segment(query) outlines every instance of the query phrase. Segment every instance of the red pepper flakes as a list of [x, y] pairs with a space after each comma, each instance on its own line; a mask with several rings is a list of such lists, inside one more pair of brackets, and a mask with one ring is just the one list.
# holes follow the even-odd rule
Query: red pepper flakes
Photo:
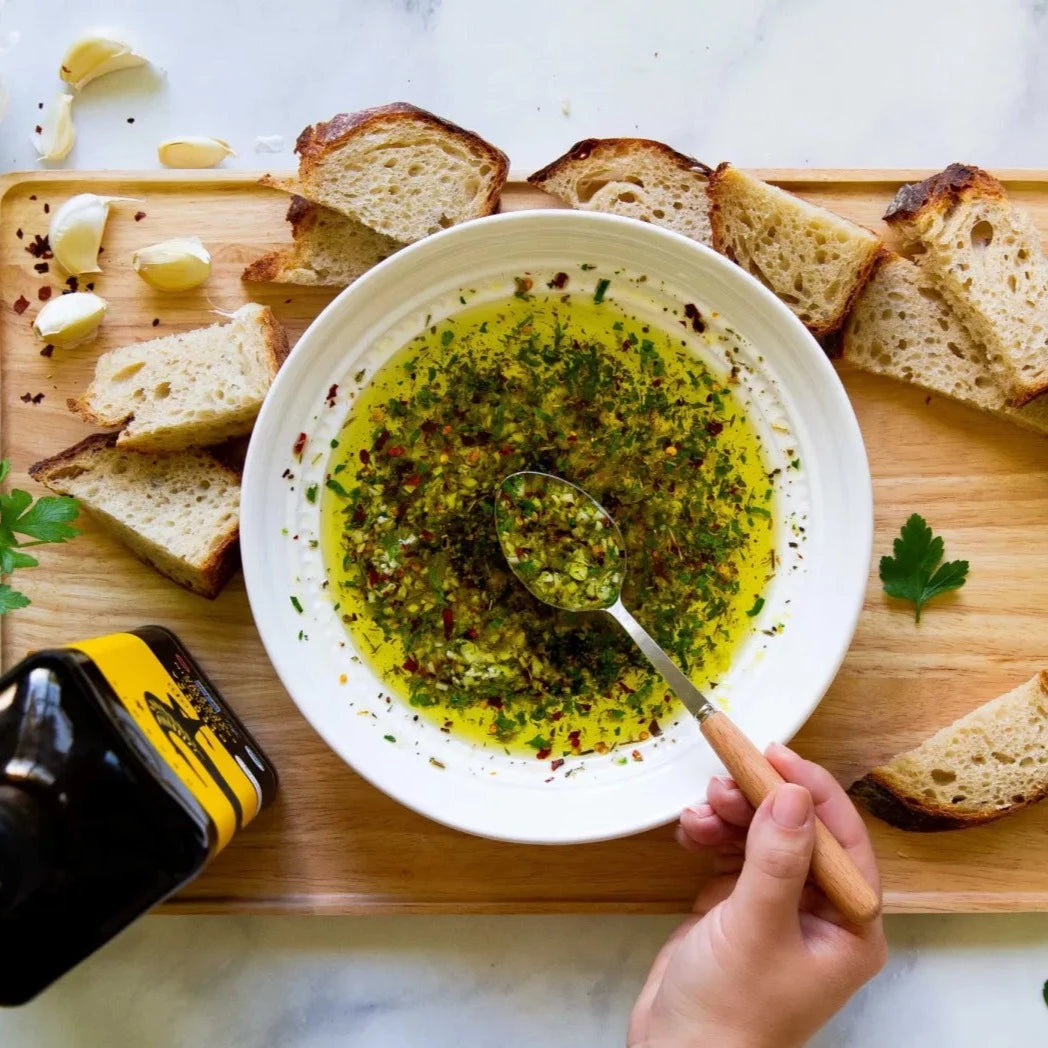
[[16, 228], [16, 238], [20, 240], [24, 239], [24, 232], [22, 228]]
[[134, 213], [134, 221], [138, 222], [147, 217], [147, 213], [141, 210]]
[[386, 453], [388, 457], [393, 458], [403, 456], [405, 453], [405, 448], [402, 446], [396, 445], [389, 448]]
[[363, 524], [366, 518], [366, 513], [363, 504], [358, 504], [355, 509], [352, 520], [353, 524]]
[[563, 758], [559, 758], [551, 761], [551, 770], [556, 771], [563, 766], [565, 762]]
[[43, 259], [49, 259], [53, 258], [53, 253], [51, 249], [48, 237], [35, 234], [32, 242], [25, 247], [26, 251], [36, 258]]
[[44, 286], [38, 288], [38, 297], [40, 301], [45, 301], [49, 300], [52, 294], [52, 290], [50, 286]]
[[332, 384], [329, 389], [325, 398], [329, 407], [334, 407], [338, 391], [338, 384]]
[[40, 350], [40, 355], [46, 358], [50, 358], [53, 355], [54, 347], [52, 344], [46, 344], [43, 349]]
[[[34, 126], [34, 132], [38, 135], [42, 134], [42, 126], [38, 124]], [[34, 197], [30, 199], [36, 199]]]
[[445, 639], [449, 639], [452, 637], [454, 625], [454, 611], [449, 607], [442, 608], [442, 615], [443, 631]]
[[366, 466], [370, 464], [370, 454], [367, 449], [362, 448], [359, 452], [359, 457], [362, 464]]
[[31, 397], [31, 401], [35, 406], [42, 402], [45, 396], [44, 392], [39, 392]]
[[75, 276], [69, 276], [66, 280], [67, 289], [71, 292], [75, 292], [78, 290], [79, 286], [78, 278]]
[[634, 761], [639, 762], [643, 762], [644, 758], [640, 750], [635, 749], [631, 752], [631, 756]]
[[160, 322], [159, 318], [153, 318], [152, 323], [152, 325], [154, 328], [159, 326]]
[[569, 280], [567, 272], [558, 272], [550, 282], [551, 287], [559, 290], [564, 288]]
[[502, 699], [495, 697], [486, 699], [486, 703], [489, 707], [497, 709], [502, 709], [504, 704]]
[[388, 441], [390, 434], [388, 430], [383, 429], [376, 438], [373, 447], [376, 452], [381, 452]]
[[[31, 194], [28, 199], [31, 201], [36, 201], [37, 199], [37, 195], [35, 194]], [[42, 102], [39, 106], [39, 108], [43, 108]]]
[[691, 321], [691, 325], [694, 331], [701, 333], [705, 331], [705, 324], [697, 307], [693, 303], [689, 303], [684, 306], [684, 313], [686, 318]]
[[46, 214], [50, 213], [50, 204], [45, 202], [43, 206], [44, 213]]
[[648, 730], [653, 737], [658, 737], [663, 734], [662, 730], [656, 719], [654, 719], [650, 722]]
[[552, 750], [548, 747], [537, 751], [536, 756], [537, 760], [544, 760], [549, 758], [551, 754]]
[[307, 442], [307, 434], [304, 432], [300, 432], [293, 445], [293, 454], [300, 460]]
[[420, 431], [428, 435], [434, 433], [438, 428], [436, 423], [432, 420], [425, 420], [420, 426]]
[[570, 746], [574, 749], [578, 749], [581, 744], [580, 740], [581, 734], [581, 730], [574, 730], [568, 734], [568, 739]]
[[413, 473], [404, 479], [403, 484], [405, 488], [413, 489], [418, 487], [421, 482], [421, 475], [417, 473]]
[[26, 299], [24, 295], [20, 295], [18, 299], [13, 304], [13, 308], [16, 314], [20, 315], [24, 313], [28, 307], [30, 303], [28, 299]]
[[409, 673], [417, 673], [420, 665], [414, 657], [409, 656], [402, 665], [403, 670]]
[[41, 262], [35, 263], [33, 267], [38, 274], [44, 274], [49, 272], [49, 263], [45, 261]]
[[433, 533], [427, 530], [423, 529], [420, 533], [420, 537], [425, 541], [431, 541], [436, 537]]
[[375, 587], [379, 585], [383, 581], [383, 577], [373, 568], [369, 567], [367, 571], [367, 581], [370, 586]]
[[468, 639], [472, 641], [477, 641], [479, 634], [476, 628], [471, 626], [465, 632]]
[[24, 403], [30, 403], [32, 399], [32, 394], [27, 392], [21, 395], [20, 395], [19, 399]]
[[550, 715], [550, 719], [555, 722], [560, 720], [563, 716], [563, 710], [557, 710]]
[[725, 425], [721, 422], [716, 420], [711, 420], [706, 424], [705, 429], [710, 436], [718, 436], [723, 430]]
[[499, 449], [498, 454], [503, 457], [509, 456], [514, 452], [514, 448], [508, 445]]

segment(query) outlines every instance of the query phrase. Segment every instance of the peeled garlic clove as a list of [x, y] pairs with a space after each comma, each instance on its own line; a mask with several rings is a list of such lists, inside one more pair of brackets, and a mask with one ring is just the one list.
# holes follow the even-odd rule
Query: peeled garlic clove
[[41, 159], [50, 160], [64, 160], [72, 149], [75, 141], [75, 134], [71, 110], [73, 96], [68, 94], [60, 94], [53, 102], [49, 103], [42, 116], [38, 132], [34, 133], [33, 143]]
[[173, 168], [205, 168], [214, 167], [227, 157], [236, 155], [227, 142], [216, 138], [193, 136], [164, 140], [158, 147], [158, 157], [161, 164]]
[[91, 81], [109, 73], [146, 64], [147, 60], [125, 43], [100, 31], [94, 31], [71, 43], [62, 60], [59, 73], [62, 80], [79, 90]]
[[34, 331], [40, 339], [61, 349], [73, 348], [94, 339], [107, 309], [107, 302], [98, 295], [87, 292], [75, 292], [50, 299], [38, 313], [33, 323]]
[[199, 237], [184, 237], [171, 239], [136, 251], [132, 258], [132, 264], [140, 276], [153, 288], [164, 291], [184, 291], [197, 287], [208, 279], [211, 269], [211, 257]]
[[55, 259], [67, 273], [76, 276], [83, 274], [100, 272], [98, 254], [111, 203], [133, 200], [125, 197], [99, 196], [89, 192], [71, 197], [56, 210], [51, 219], [48, 237]]

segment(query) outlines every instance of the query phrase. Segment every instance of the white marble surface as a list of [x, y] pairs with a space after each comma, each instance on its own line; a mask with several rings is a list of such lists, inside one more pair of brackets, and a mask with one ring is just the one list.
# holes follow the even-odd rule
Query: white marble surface
[[[59, 90], [55, 69], [64, 46], [81, 28], [118, 26], [163, 70], [130, 71], [92, 85], [76, 104], [78, 143], [67, 167], [154, 167], [156, 141], [177, 133], [219, 135], [240, 153], [230, 166], [289, 168], [294, 137], [302, 125], [335, 112], [402, 98], [416, 102], [484, 133], [508, 152], [517, 171], [534, 169], [583, 136], [633, 133], [661, 138], [706, 160], [770, 166], [940, 166], [952, 160], [974, 160], [986, 166], [1048, 166], [1047, 4], [1042, 0], [885, 0], [863, 4], [837, 0], [532, 0], [527, 5], [485, 0], [177, 0], [165, 3], [136, 0], [0, 0], [0, 73], [9, 81], [10, 103], [0, 129], [0, 171], [33, 167], [30, 135], [39, 103]], [[105, 1046], [367, 1046], [620, 1045], [630, 1005], [651, 957], [674, 921], [626, 916], [611, 918], [146, 918], [29, 1007], [0, 1015], [0, 1044], [30, 1048]], [[1040, 997], [1048, 971], [1048, 916], [899, 918], [888, 921], [893, 950], [890, 966], [815, 1042], [820, 1048], [894, 1045], [1013, 1046], [1048, 1043], [1048, 1011]], [[255, 152], [258, 135], [285, 138], [279, 154]]]

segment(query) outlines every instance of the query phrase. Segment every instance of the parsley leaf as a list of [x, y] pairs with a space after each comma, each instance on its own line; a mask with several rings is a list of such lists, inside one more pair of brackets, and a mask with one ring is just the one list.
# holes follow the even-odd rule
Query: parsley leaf
[[[8, 575], [17, 569], [39, 566], [37, 559], [23, 551], [25, 547], [68, 541], [80, 532], [70, 524], [79, 515], [79, 504], [76, 499], [66, 496], [46, 496], [34, 501], [32, 495], [20, 489], [14, 489], [8, 493], [0, 494], [0, 575]], [[30, 599], [5, 582], [0, 582], [0, 616], [8, 611], [28, 606]], [[10, 461], [4, 458], [0, 463], [0, 483], [10, 474]], [[23, 536], [31, 541], [21, 541], [15, 536]]]
[[916, 606], [915, 621], [919, 623], [922, 605], [942, 593], [958, 588], [964, 584], [969, 568], [968, 561], [953, 561], [941, 564], [944, 553], [943, 538], [934, 536], [926, 521], [918, 514], [912, 514], [901, 530], [900, 537], [895, 539], [893, 545], [894, 557], [885, 556], [880, 559], [879, 573], [885, 592], [894, 597], [913, 602]]

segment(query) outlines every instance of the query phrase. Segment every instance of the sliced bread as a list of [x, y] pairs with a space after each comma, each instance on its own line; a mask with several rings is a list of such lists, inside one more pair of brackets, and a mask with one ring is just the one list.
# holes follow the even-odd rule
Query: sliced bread
[[954, 164], [927, 180], [902, 187], [884, 215], [885, 221], [899, 234], [905, 249], [919, 252], [919, 264], [935, 282], [953, 310], [979, 343], [986, 347], [987, 357], [1012, 405], [1018, 407], [1048, 391], [1048, 267], [1037, 231], [1026, 214], [1012, 206], [1001, 183], [978, 167]]
[[373, 230], [359, 222], [323, 206], [312, 203], [299, 196], [293, 196], [286, 218], [291, 225], [293, 244], [289, 247], [268, 253], [249, 265], [242, 273], [242, 280], [249, 282], [268, 282], [335, 287], [345, 287], [373, 266], [398, 251], [402, 244]]
[[826, 335], [838, 329], [843, 323], [850, 306], [872, 270], [883, 246], [874, 232], [723, 163], [710, 178], [708, 189], [713, 246], [760, 280], [784, 302], [815, 335]]
[[114, 434], [94, 434], [62, 452], [31, 466], [28, 474], [54, 492], [78, 498], [86, 510], [143, 561], [182, 586], [205, 597], [214, 598], [236, 567], [238, 553], [240, 478], [206, 451], [194, 450], [154, 454], [120, 449]]
[[899, 828], [920, 831], [955, 829], [989, 822], [1026, 807], [1048, 795], [1048, 671], [1042, 671], [1024, 684], [982, 706], [932, 736], [916, 748], [896, 756], [887, 764], [876, 767], [850, 787], [850, 796], [866, 805], [873, 814]]
[[69, 407], [90, 422], [106, 427], [124, 426], [117, 440], [122, 448], [156, 451], [217, 444], [227, 438], [249, 433], [267, 392], [288, 351], [287, 335], [269, 308], [249, 303], [236, 311], [230, 322], [112, 350], [98, 358], [94, 380], [81, 397], [69, 400]]
[[527, 181], [560, 198], [574, 209], [610, 212], [669, 228], [708, 245], [712, 245], [706, 188], [711, 169], [700, 161], [680, 153], [658, 141], [632, 138], [585, 139], [577, 143], [565, 154], [529, 177]]
[[307, 127], [297, 139], [296, 150], [300, 157], [298, 176], [293, 183], [273, 178], [266, 183], [289, 190], [359, 221], [374, 230], [403, 243], [413, 242], [441, 229], [495, 212], [508, 174], [508, 159], [501, 151], [473, 133], [407, 103], [396, 103], [351, 114], [340, 114], [326, 122]]
[[1041, 433], [1048, 433], [1048, 397], [1018, 408], [1010, 407], [1007, 395], [986, 358], [985, 349], [974, 340], [952, 312], [922, 267], [893, 253], [887, 254], [855, 301], [842, 333], [842, 357], [859, 368], [907, 382], [955, 399]]

